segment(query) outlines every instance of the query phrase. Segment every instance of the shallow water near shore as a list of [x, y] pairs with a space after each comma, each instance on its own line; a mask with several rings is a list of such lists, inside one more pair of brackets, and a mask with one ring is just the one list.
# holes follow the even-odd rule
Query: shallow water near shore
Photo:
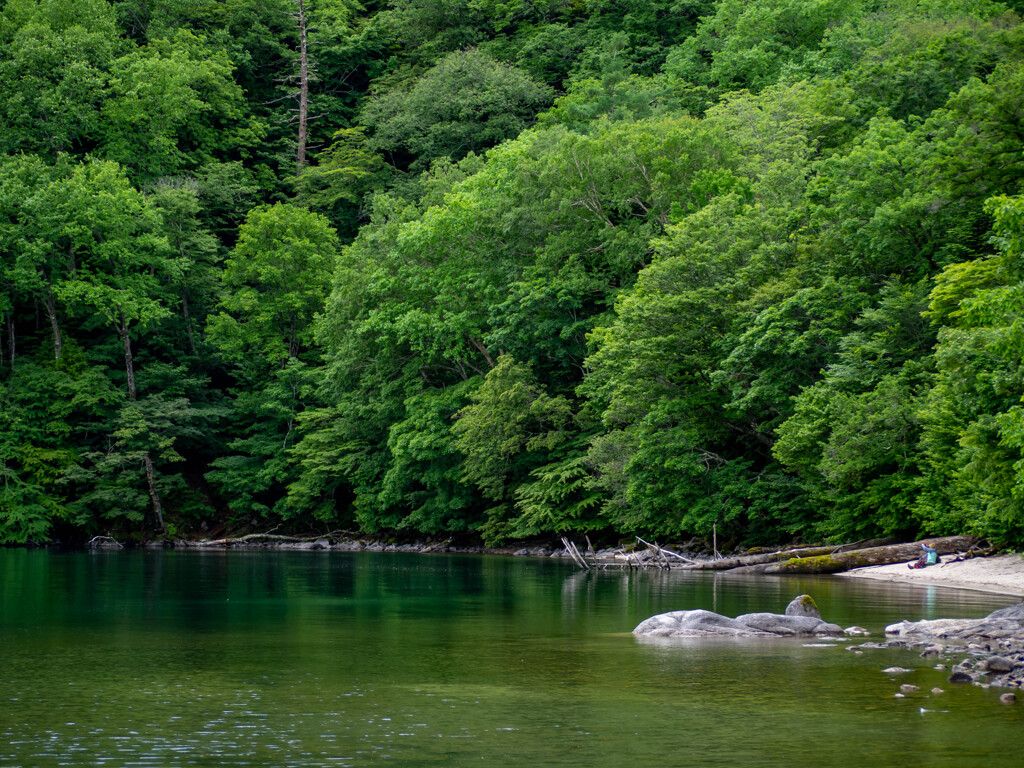
[[[658, 765], [787, 766], [1024, 766], [1017, 744], [1024, 729], [1024, 705], [1002, 706], [998, 689], [954, 686], [913, 652], [887, 649], [856, 655], [844, 649], [854, 641], [652, 641], [635, 639], [629, 631], [646, 616], [670, 610], [703, 608], [729, 615], [762, 610], [781, 611], [795, 594], [811, 593], [829, 622], [864, 625], [880, 640], [884, 625], [905, 619], [982, 616], [1015, 598], [960, 590], [819, 577], [742, 577], [700, 572], [580, 572], [562, 561], [476, 556], [300, 552], [78, 552], [0, 550], [0, 766], [429, 766], [617, 766], [646, 760]], [[917, 684], [921, 691], [894, 699], [901, 683]], [[880, 671], [898, 665], [915, 669], [899, 678]]]

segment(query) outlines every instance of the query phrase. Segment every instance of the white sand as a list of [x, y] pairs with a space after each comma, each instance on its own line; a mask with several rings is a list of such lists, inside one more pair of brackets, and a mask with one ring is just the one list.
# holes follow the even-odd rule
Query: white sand
[[[997, 556], [976, 558], [960, 562], [945, 562], [921, 569], [909, 569], [906, 563], [864, 567], [837, 574], [845, 577], [864, 578], [925, 585], [944, 586], [1017, 596], [1024, 596], [1024, 556], [1017, 553]], [[943, 560], [951, 560], [953, 556], [944, 556]]]

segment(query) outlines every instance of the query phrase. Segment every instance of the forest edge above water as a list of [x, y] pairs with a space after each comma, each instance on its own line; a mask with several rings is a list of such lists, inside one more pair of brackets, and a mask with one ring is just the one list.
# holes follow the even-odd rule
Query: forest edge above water
[[538, 537], [721, 538], [723, 548], [805, 541], [977, 534], [1001, 546], [1024, 544], [1024, 34], [1017, 2], [876, 0], [512, 3], [477, 0], [150, 2], [133, 0], [8, 0], [0, 23], [0, 542], [84, 542], [98, 534], [139, 541], [225, 531], [338, 529], [384, 538], [450, 537], [489, 546]]

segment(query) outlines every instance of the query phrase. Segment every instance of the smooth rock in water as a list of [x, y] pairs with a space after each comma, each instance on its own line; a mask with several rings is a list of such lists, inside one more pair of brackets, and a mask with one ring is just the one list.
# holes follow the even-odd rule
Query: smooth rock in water
[[1005, 693], [1000, 695], [1000, 702], [1004, 704], [1015, 704], [1017, 700], [1016, 694], [1012, 693]]
[[642, 622], [633, 630], [633, 634], [638, 635], [658, 637], [742, 636], [771, 636], [766, 632], [760, 632], [735, 620], [710, 611], [698, 609], [687, 611], [675, 611], [651, 617]]
[[900, 690], [905, 693], [914, 692], [920, 690], [919, 686], [911, 684], [903, 684], [900, 686]]
[[825, 622], [820, 619], [809, 616], [767, 613], [754, 613], [737, 616], [735, 620], [758, 631], [784, 636], [829, 635], [842, 635], [842, 629], [837, 625]]
[[848, 636], [870, 636], [871, 632], [865, 628], [858, 626], [852, 626], [844, 629], [844, 634]]
[[893, 697], [896, 698], [905, 698], [905, 694], [901, 693], [895, 693]]
[[825, 622], [819, 618], [771, 613], [753, 613], [731, 618], [709, 611], [699, 610], [675, 611], [651, 617], [642, 622], [633, 630], [633, 634], [640, 636], [665, 637], [696, 637], [719, 636], [746, 637], [818, 636], [840, 636], [843, 630], [837, 625]]
[[933, 695], [940, 695], [945, 693], [944, 689], [938, 687], [934, 687], [930, 690]]
[[939, 671], [943, 671], [947, 669], [947, 665], [945, 664], [937, 664], [932, 668]]
[[959, 670], [955, 670], [948, 678], [948, 682], [953, 683], [969, 683], [974, 681], [973, 677], [967, 672]]
[[810, 617], [821, 620], [821, 616], [820, 611], [813, 598], [805, 594], [798, 596], [792, 600], [786, 608], [784, 613], [788, 616]]
[[914, 670], [910, 669], [901, 667], [892, 667], [881, 670], [884, 674], [903, 674], [912, 672]]

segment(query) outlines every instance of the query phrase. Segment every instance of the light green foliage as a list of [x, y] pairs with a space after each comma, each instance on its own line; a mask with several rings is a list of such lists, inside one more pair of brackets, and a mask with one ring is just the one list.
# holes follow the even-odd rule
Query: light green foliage
[[296, 205], [280, 204], [251, 211], [239, 233], [239, 240], [226, 263], [223, 277], [225, 292], [218, 306], [222, 311], [209, 319], [208, 337], [234, 367], [243, 388], [235, 394], [233, 424], [235, 438], [228, 443], [229, 454], [215, 459], [206, 477], [231, 499], [230, 506], [234, 513], [255, 519], [268, 516], [291, 517], [285, 498], [285, 488], [295, 477], [289, 450], [297, 442], [298, 417], [309, 406], [320, 405], [313, 396], [316, 354], [312, 353], [315, 316], [323, 307], [337, 256], [337, 237], [325, 218]]
[[146, 490], [147, 480], [144, 468], [145, 457], [150, 457], [160, 471], [155, 484], [159, 496], [172, 501], [178, 519], [194, 503], [180, 473], [185, 459], [181, 452], [186, 445], [192, 450], [204, 443], [218, 419], [226, 415], [224, 409], [213, 406], [197, 406], [187, 398], [156, 393], [123, 403], [113, 420], [104, 450], [84, 452], [79, 465], [65, 473], [64, 482], [85, 487], [67, 506], [84, 520], [90, 518], [116, 524], [122, 517], [135, 524], [143, 522], [152, 501]]
[[205, 40], [185, 31], [179, 31], [171, 40], [159, 39], [130, 52], [111, 65], [110, 98], [104, 103], [102, 117], [106, 127], [102, 148], [103, 155], [130, 168], [141, 178], [152, 179], [198, 168], [220, 152], [249, 148], [262, 140], [263, 128], [245, 119], [242, 90], [232, 80], [232, 67], [225, 53], [210, 47]]
[[928, 168], [935, 158], [930, 129], [919, 125], [914, 129], [887, 118], [876, 118], [849, 151], [821, 161], [809, 195], [822, 206], [816, 212], [816, 225], [822, 229], [822, 247], [836, 254], [831, 266], [834, 274], [866, 277], [877, 283], [894, 274], [914, 281], [962, 258], [975, 246], [975, 229], [980, 212], [972, 201], [950, 195], [932, 176]]
[[711, 87], [719, 93], [745, 87], [755, 92], [775, 82], [784, 65], [799, 61], [820, 46], [823, 36], [830, 27], [863, 13], [863, 4], [857, 0], [810, 0], [796, 4], [785, 0], [757, 0], [753, 2], [738, 0], [721, 0], [712, 14], [702, 19], [694, 35], [669, 54], [666, 70], [680, 79]]
[[38, 223], [45, 240], [36, 244], [53, 258], [59, 254], [67, 261], [68, 275], [53, 288], [57, 297], [73, 308], [83, 308], [114, 328], [123, 339], [136, 329], [145, 330], [171, 313], [163, 299], [159, 273], [179, 273], [183, 265], [168, 258], [169, 250], [167, 240], [158, 234], [159, 218], [149, 202], [131, 187], [122, 170], [115, 163], [95, 162], [76, 167], [68, 178], [55, 181], [42, 190], [38, 199]]
[[819, 381], [804, 389], [794, 401], [792, 415], [778, 427], [774, 455], [799, 475], [828, 513], [822, 516], [819, 532], [836, 539], [883, 534], [902, 535], [916, 524], [908, 513], [915, 505], [923, 477], [916, 453], [921, 427], [917, 411], [932, 371], [930, 352], [935, 339], [934, 331], [921, 316], [927, 301], [927, 283], [906, 285], [893, 283], [884, 288], [877, 304], [864, 310], [837, 344], [840, 350]]
[[973, 78], [951, 97], [946, 108], [937, 112], [933, 120], [936, 137], [939, 143], [934, 172], [935, 176], [949, 184], [959, 194], [980, 199], [993, 195], [1017, 192], [1024, 177], [1024, 159], [1019, 151], [1021, 115], [1021, 105], [1024, 100], [1024, 70], [1018, 57], [1015, 61], [1001, 62], [984, 81]]
[[88, 151], [95, 143], [103, 129], [99, 108], [106, 96], [107, 69], [124, 48], [116, 27], [113, 7], [103, 0], [12, 0], [4, 4], [0, 19], [0, 152], [11, 153], [21, 151], [43, 153], [53, 160], [59, 153]]
[[945, 103], [949, 95], [972, 77], [983, 77], [999, 62], [1020, 57], [1019, 32], [1008, 20], [1004, 5], [987, 1], [909, 3], [904, 0], [894, 0], [881, 4], [870, 13], [830, 29], [822, 42], [821, 51], [805, 60], [804, 66], [790, 68], [789, 76], [827, 75], [851, 87], [856, 95], [852, 102], [866, 119], [883, 110], [894, 119], [905, 120], [913, 115], [923, 118]]
[[930, 488], [929, 505], [921, 511], [933, 528], [969, 527], [1000, 540], [1017, 538], [1024, 514], [1021, 486], [1022, 444], [1019, 431], [1021, 403], [1024, 396], [1024, 366], [1022, 362], [1022, 278], [1022, 205], [1019, 197], [999, 197], [989, 202], [1001, 251], [990, 259], [947, 268], [938, 278], [930, 313], [934, 322], [942, 322], [935, 353], [937, 372], [935, 384], [920, 412], [925, 428], [922, 446], [937, 481]]
[[306, 354], [312, 345], [314, 316], [323, 306], [337, 253], [337, 238], [325, 218], [296, 205], [278, 204], [252, 210], [240, 230], [238, 242], [226, 262], [223, 277], [226, 291], [219, 304], [222, 311], [210, 319], [209, 333], [211, 340], [227, 358], [247, 369], [259, 371], [282, 367], [288, 360]]

